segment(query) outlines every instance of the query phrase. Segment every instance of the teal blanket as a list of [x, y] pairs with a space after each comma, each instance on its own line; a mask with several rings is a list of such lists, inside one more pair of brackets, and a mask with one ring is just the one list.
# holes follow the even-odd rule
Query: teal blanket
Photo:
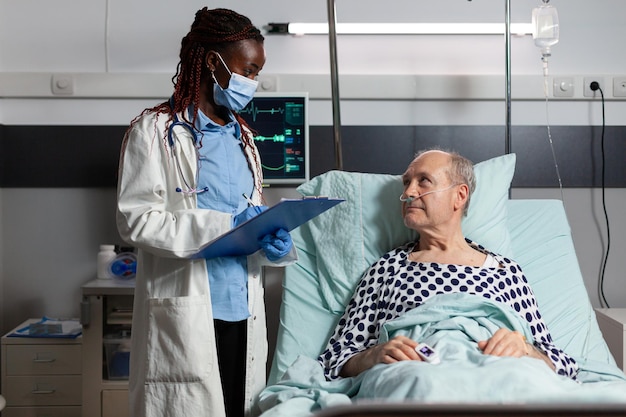
[[498, 328], [505, 327], [523, 333], [527, 339], [533, 340], [527, 322], [508, 306], [479, 296], [464, 294], [448, 294], [435, 297], [401, 317], [387, 323], [381, 333], [381, 342], [402, 335], [430, 344], [441, 356], [441, 363], [436, 365], [418, 361], [404, 361], [389, 365], [380, 364], [355, 377], [332, 381], [326, 381], [321, 367], [315, 359], [301, 356], [296, 360], [277, 384], [268, 387], [260, 393], [259, 402], [264, 417], [304, 416], [331, 406], [349, 404], [356, 401], [406, 402], [451, 403], [619, 403], [626, 404], [626, 377], [613, 365], [591, 362], [580, 364], [578, 382], [556, 374], [541, 360], [530, 358], [495, 357], [483, 354], [477, 347], [477, 341], [488, 339]]

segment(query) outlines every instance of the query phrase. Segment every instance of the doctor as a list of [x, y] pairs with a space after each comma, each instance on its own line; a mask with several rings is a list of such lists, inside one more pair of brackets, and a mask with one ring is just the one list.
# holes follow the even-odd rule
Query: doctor
[[281, 229], [260, 240], [262, 250], [252, 255], [206, 259], [189, 259], [204, 245], [262, 211], [262, 175], [259, 156], [249, 129], [237, 113], [251, 100], [256, 89], [255, 79], [265, 62], [264, 38], [248, 18], [228, 9], [209, 10], [205, 7], [197, 12], [189, 33], [182, 39], [173, 95], [169, 100], [145, 110], [132, 121], [125, 135], [121, 152], [117, 196], [117, 223], [121, 238], [138, 249], [138, 257], [132, 333], [132, 349], [129, 388], [131, 415], [135, 417], [178, 416], [241, 416], [253, 413], [253, 400], [266, 383], [267, 344], [261, 268], [265, 264], [283, 265], [296, 259], [289, 233]]

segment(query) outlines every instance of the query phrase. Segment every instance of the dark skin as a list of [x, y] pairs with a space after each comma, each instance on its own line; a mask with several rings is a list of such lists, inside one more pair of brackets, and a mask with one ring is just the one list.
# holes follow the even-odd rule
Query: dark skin
[[[251, 79], [255, 79], [264, 66], [266, 59], [265, 50], [263, 44], [253, 39], [248, 39], [235, 42], [222, 52], [213, 51], [209, 51], [206, 56], [206, 67], [213, 72], [220, 86], [224, 89], [228, 87], [231, 75], [228, 70]], [[203, 113], [216, 123], [223, 126], [230, 121], [228, 109], [215, 103], [213, 95], [213, 87], [214, 81], [209, 72], [206, 78], [202, 81], [201, 90], [205, 93], [200, 96], [199, 108]], [[217, 54], [221, 56], [228, 68], [226, 68]]]

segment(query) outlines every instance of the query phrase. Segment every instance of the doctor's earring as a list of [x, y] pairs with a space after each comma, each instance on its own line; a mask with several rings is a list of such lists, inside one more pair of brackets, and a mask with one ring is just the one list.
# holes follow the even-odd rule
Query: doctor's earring
[[205, 60], [205, 63], [206, 69], [207, 67], [212, 74], [216, 69], [215, 61], [218, 59], [214, 58], [213, 59], [213, 63], [211, 62], [212, 60], [210, 53], [207, 53]]

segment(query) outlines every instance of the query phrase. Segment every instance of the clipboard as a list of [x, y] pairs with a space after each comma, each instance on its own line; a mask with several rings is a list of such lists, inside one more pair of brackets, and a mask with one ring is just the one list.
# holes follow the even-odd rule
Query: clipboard
[[282, 199], [280, 202], [214, 240], [202, 248], [190, 258], [214, 258], [219, 257], [249, 255], [261, 249], [258, 240], [267, 234], [272, 233], [281, 228], [290, 231], [344, 201], [344, 199], [323, 197], [305, 197], [301, 199]]

